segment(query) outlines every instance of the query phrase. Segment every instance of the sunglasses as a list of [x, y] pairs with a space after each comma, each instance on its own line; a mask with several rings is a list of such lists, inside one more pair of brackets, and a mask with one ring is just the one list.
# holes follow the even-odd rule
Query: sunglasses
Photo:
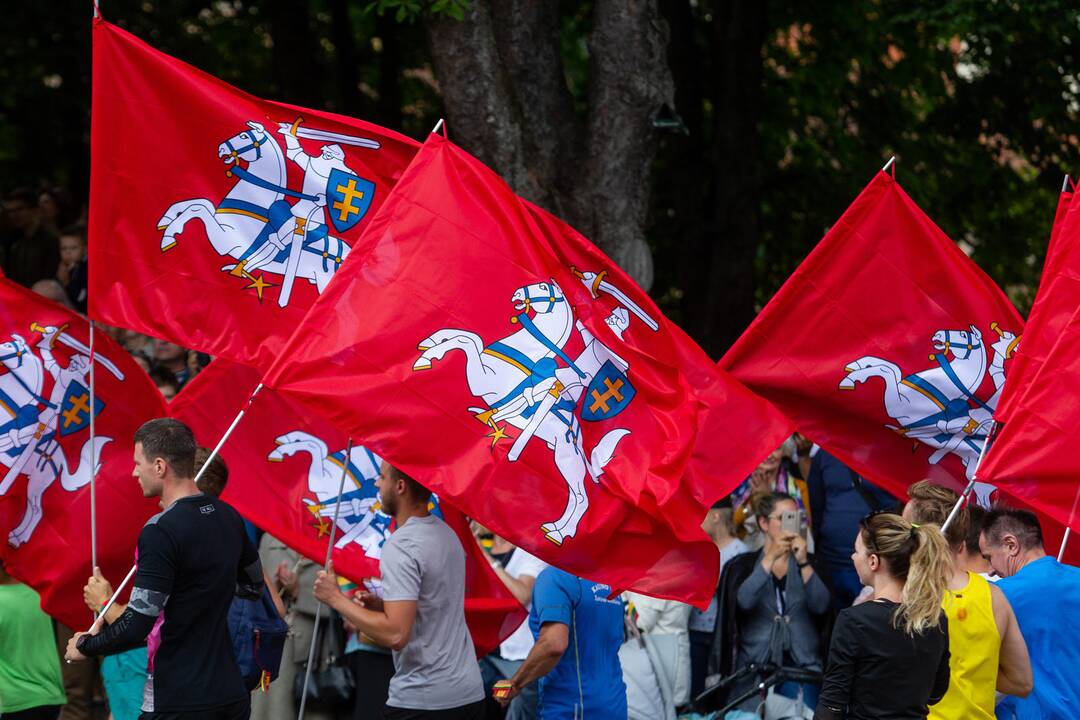
[[862, 518], [859, 522], [860, 526], [866, 532], [867, 546], [868, 552], [877, 553], [875, 537], [875, 533], [871, 525], [871, 520], [880, 515], [889, 514], [889, 510], [879, 509], [871, 512]]

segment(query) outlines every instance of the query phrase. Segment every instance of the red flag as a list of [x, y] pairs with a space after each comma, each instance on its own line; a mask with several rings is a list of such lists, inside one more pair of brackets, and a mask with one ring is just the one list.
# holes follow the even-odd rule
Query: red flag
[[[786, 422], [722, 373], [665, 318], [642, 290], [606, 257], [563, 223], [520, 200], [493, 172], [449, 142], [432, 135], [364, 236], [363, 254], [317, 302], [264, 382], [345, 427], [352, 427], [365, 444], [504, 537], [554, 565], [609, 585], [700, 604], [710, 599], [718, 566], [716, 549], [698, 528], [707, 505], [739, 482], [787, 431]], [[724, 452], [725, 464], [709, 467], [709, 484], [693, 461]]]
[[419, 144], [396, 133], [363, 121], [255, 98], [154, 49], [114, 25], [94, 21], [90, 223], [90, 314], [95, 318], [238, 361], [266, 366], [331, 278], [415, 152]]
[[997, 485], [1032, 506], [1080, 532], [1080, 466], [1075, 459], [1077, 414], [1071, 397], [1075, 394], [1078, 376], [1075, 359], [1080, 340], [1080, 205], [1069, 204], [1064, 221], [1060, 221], [1062, 205], [1067, 203], [1063, 193], [1055, 226], [1061, 230], [1052, 238], [1040, 286], [1017, 358], [1023, 376], [1010, 373], [1005, 396], [1010, 402], [1007, 414], [997, 413], [1001, 427], [980, 468], [980, 478]]
[[[1077, 306], [1075, 299], [1080, 295], [1080, 258], [1077, 254], [1080, 249], [1080, 205], [1071, 206], [1072, 192], [1066, 190], [1061, 193], [1053, 222], [1048, 249], [1037, 296], [1027, 320], [1022, 346], [1017, 346], [1016, 355], [1009, 372], [1009, 378], [995, 412], [997, 423], [1006, 423], [1011, 416], [1019, 398], [1026, 390], [1046, 359], [1048, 353]], [[1075, 298], [1070, 305], [1069, 297]]]
[[[138, 534], [146, 520], [158, 510], [156, 500], [145, 499], [132, 473], [132, 435], [143, 422], [166, 413], [163, 399], [144, 371], [111, 338], [99, 331], [94, 334], [95, 396], [92, 403], [89, 391], [89, 324], [86, 319], [7, 280], [0, 280], [0, 534], [0, 556], [8, 572], [41, 593], [43, 610], [77, 630], [89, 625], [92, 617], [82, 598], [82, 589], [91, 573], [90, 477], [95, 461], [99, 468], [96, 481], [98, 563], [107, 577], [122, 578], [130, 568]], [[89, 427], [91, 406], [95, 413], [95, 441], [90, 444]]]
[[[864, 476], [902, 496], [910, 483], [926, 477], [957, 487], [972, 476], [1023, 321], [1001, 291], [911, 200], [891, 176], [879, 172], [720, 362], [739, 380], [777, 405], [805, 433]], [[975, 492], [984, 503], [994, 488], [980, 483]]]
[[[333, 556], [336, 571], [356, 582], [379, 575], [378, 563], [383, 543], [390, 532], [392, 519], [379, 510], [376, 482], [381, 459], [357, 444], [346, 459], [347, 436], [307, 409], [268, 389], [261, 390], [221, 452], [231, 472], [223, 497], [247, 519], [321, 565], [325, 557], [343, 474], [345, 478]], [[466, 618], [479, 654], [490, 652], [522, 622], [526, 612], [489, 567], [465, 519], [452, 507], [436, 500], [433, 508], [459, 536], [466, 553]], [[170, 405], [170, 413], [191, 427], [200, 443], [212, 448], [258, 384], [259, 372], [219, 358], [193, 380]]]
[[[1080, 349], [1080, 311], [1074, 311], [1039, 369], [1017, 401], [1008, 422], [1004, 423], [987, 453], [979, 473], [981, 479], [994, 483], [1026, 503], [1080, 532], [1080, 464], [1075, 457], [1080, 437], [1077, 426], [1078, 417], [1075, 403], [1070, 400], [1075, 394], [1080, 375], [1075, 360]], [[1077, 308], [1077, 299], [1073, 294], [1072, 307]], [[1057, 301], [1048, 296], [1047, 303]], [[1073, 543], [1074, 548], [1080, 548], [1080, 543]]]

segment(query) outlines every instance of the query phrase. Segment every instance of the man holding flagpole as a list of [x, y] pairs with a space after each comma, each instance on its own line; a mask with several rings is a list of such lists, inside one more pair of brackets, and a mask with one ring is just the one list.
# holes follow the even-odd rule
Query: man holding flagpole
[[249, 718], [250, 698], [234, 656], [226, 620], [233, 595], [255, 599], [261, 596], [263, 577], [258, 555], [246, 534], [240, 515], [224, 502], [203, 494], [193, 481], [196, 443], [189, 427], [172, 418], [160, 418], [146, 422], [134, 435], [134, 473], [146, 497], [160, 497], [165, 509], [147, 522], [139, 536], [136, 574], [129, 604], [121, 616], [105, 628], [100, 617], [89, 633], [77, 633], [68, 644], [65, 658], [70, 662], [131, 649], [146, 641], [148, 648], [147, 676], [143, 694], [142, 717], [148, 720], [179, 720], [185, 718], [212, 720], [236, 720]]
[[378, 484], [383, 511], [394, 517], [397, 528], [383, 547], [380, 566], [384, 597], [358, 592], [354, 603], [341, 592], [334, 572], [320, 572], [313, 588], [317, 598], [339, 612], [352, 625], [380, 645], [392, 648], [396, 673], [390, 683], [388, 702], [383, 716], [387, 720], [416, 720], [436, 717], [440, 720], [480, 720], [484, 713], [484, 691], [475, 652], [464, 618], [465, 553], [450, 527], [429, 512], [430, 490], [384, 461]]

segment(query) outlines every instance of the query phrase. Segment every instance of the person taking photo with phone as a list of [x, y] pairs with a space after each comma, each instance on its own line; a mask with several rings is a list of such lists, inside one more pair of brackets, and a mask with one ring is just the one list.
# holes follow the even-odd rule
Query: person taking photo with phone
[[[751, 571], [736, 593], [737, 612], [736, 619], [738, 656], [736, 667], [747, 667], [750, 663], [818, 672], [823, 669], [819, 629], [815, 620], [829, 611], [830, 593], [809, 562], [806, 538], [800, 534], [801, 520], [796, 501], [784, 493], [767, 492], [754, 495], [750, 500], [764, 542]], [[820, 688], [817, 684], [789, 682], [776, 686], [775, 693], [790, 698], [802, 697], [804, 704], [811, 709], [815, 708]], [[760, 679], [755, 675], [750, 675], [735, 684], [729, 698], [751, 689]], [[753, 711], [761, 700], [753, 696], [740, 709]]]

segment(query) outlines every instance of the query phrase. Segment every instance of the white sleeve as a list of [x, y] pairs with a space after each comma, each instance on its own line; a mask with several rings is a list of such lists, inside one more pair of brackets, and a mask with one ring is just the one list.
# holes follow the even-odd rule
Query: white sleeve
[[532, 555], [520, 548], [514, 550], [514, 556], [511, 561], [515, 566], [511, 575], [516, 579], [524, 575], [528, 575], [537, 578], [544, 569], [548, 567], [548, 564]]

